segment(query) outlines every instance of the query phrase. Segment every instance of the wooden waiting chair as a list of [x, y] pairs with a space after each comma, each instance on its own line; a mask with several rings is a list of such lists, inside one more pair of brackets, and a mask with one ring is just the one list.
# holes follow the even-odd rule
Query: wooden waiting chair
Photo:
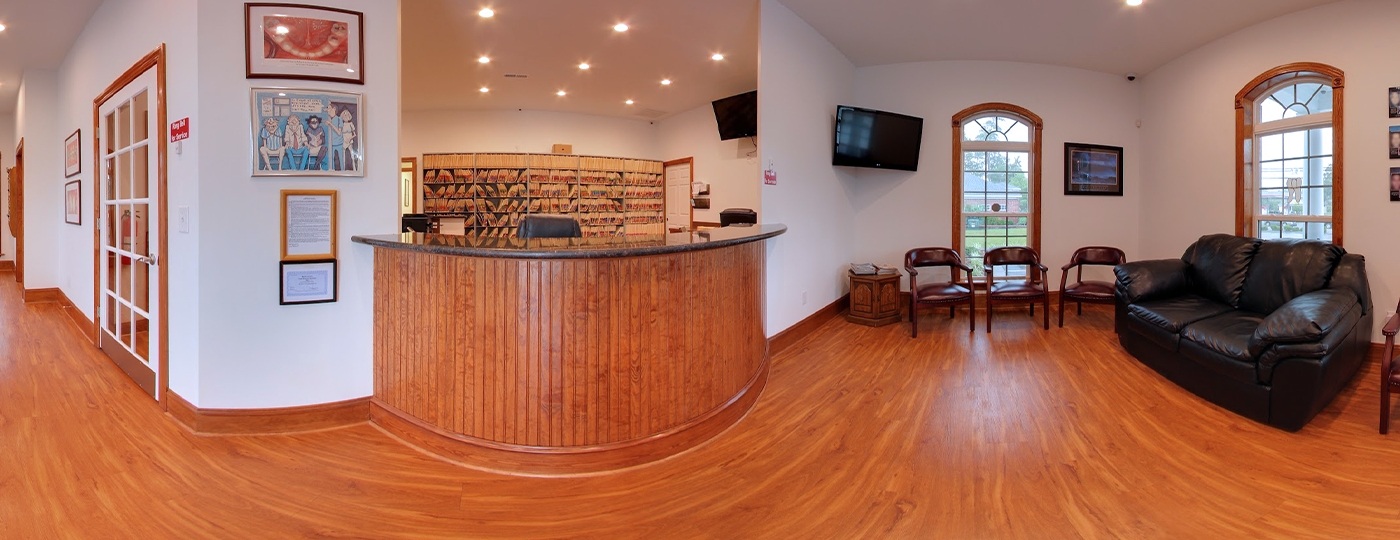
[[[971, 283], [972, 269], [962, 261], [961, 257], [955, 250], [937, 247], [925, 247], [909, 250], [905, 257], [905, 269], [909, 276], [910, 297], [909, 310], [909, 318], [911, 326], [911, 337], [917, 337], [917, 313], [919, 305], [949, 305], [949, 318], [954, 318], [956, 305], [966, 303], [969, 310], [969, 330], [975, 332], [975, 308], [973, 288]], [[949, 271], [949, 279], [945, 281], [934, 281], [926, 279], [923, 285], [918, 284], [918, 268], [947, 267]], [[966, 284], [960, 283], [959, 274], [966, 271], [967, 279]]]
[[[1125, 253], [1119, 248], [1102, 246], [1091, 246], [1078, 248], [1073, 254], [1068, 264], [1062, 267], [1062, 277], [1060, 285], [1058, 326], [1063, 327], [1065, 304], [1067, 300], [1077, 303], [1077, 313], [1081, 316], [1083, 303], [1114, 304], [1114, 284], [1110, 282], [1083, 279], [1083, 267], [1087, 265], [1115, 266], [1126, 262]], [[1076, 270], [1076, 282], [1067, 284], [1067, 276], [1071, 269]]]
[[[1044, 278], [1049, 269], [1041, 263], [1037, 252], [1029, 247], [1002, 247], [989, 250], [984, 255], [984, 269], [988, 286], [987, 303], [987, 333], [991, 332], [992, 313], [995, 303], [1030, 303], [1030, 315], [1034, 316], [1035, 303], [1039, 301], [1043, 306], [1043, 327], [1048, 330], [1048, 294]], [[1027, 267], [1026, 280], [993, 280], [994, 268], [1000, 266], [1023, 266]]]
[[[1391, 315], [1387, 320], [1382, 330], [1385, 339], [1380, 372], [1380, 415], [1379, 434], [1387, 434], [1390, 422], [1390, 396], [1392, 391], [1400, 391], [1400, 362], [1395, 362], [1395, 337], [1400, 328], [1400, 315]], [[1397, 305], [1397, 313], [1400, 313], [1400, 305]]]

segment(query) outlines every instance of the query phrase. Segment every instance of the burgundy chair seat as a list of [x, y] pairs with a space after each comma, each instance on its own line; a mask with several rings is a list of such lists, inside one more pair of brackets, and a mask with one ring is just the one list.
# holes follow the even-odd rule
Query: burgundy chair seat
[[953, 283], [945, 282], [919, 286], [917, 293], [917, 300], [921, 302], [931, 302], [962, 301], [971, 293], [967, 287]]
[[[987, 333], [991, 331], [993, 305], [999, 302], [1028, 303], [1030, 307], [1030, 314], [1033, 315], [1036, 302], [1043, 304], [1043, 327], [1048, 330], [1048, 293], [1044, 280], [1048, 269], [1041, 263], [1037, 252], [1032, 247], [998, 247], [987, 251], [982, 257], [986, 282], [991, 284], [986, 296], [987, 304]], [[994, 269], [998, 266], [1025, 267], [1026, 280], [994, 281]]]
[[[957, 304], [966, 303], [969, 310], [969, 331], [975, 330], [975, 296], [973, 292], [971, 279], [972, 269], [963, 262], [960, 255], [953, 249], [939, 247], [926, 247], [909, 250], [905, 257], [905, 268], [909, 278], [910, 295], [909, 300], [909, 318], [911, 326], [911, 337], [917, 337], [918, 322], [917, 315], [919, 305], [947, 305], [949, 309], [949, 317], [953, 318]], [[938, 281], [919, 285], [920, 268], [947, 268], [949, 281]], [[959, 282], [960, 272], [966, 272], [969, 277], [965, 286]]]
[[1006, 298], [1015, 297], [1033, 297], [1037, 298], [1045, 294], [1045, 290], [1043, 286], [1039, 284], [1035, 284], [1022, 281], [1005, 281], [994, 283], [991, 288], [991, 292], [997, 296]]
[[[1078, 248], [1072, 255], [1069, 263], [1062, 268], [1059, 304], [1059, 326], [1063, 327], [1065, 301], [1075, 301], [1078, 313], [1082, 315], [1082, 303], [1111, 304], [1115, 302], [1115, 285], [1108, 282], [1083, 279], [1083, 267], [1087, 265], [1114, 266], [1127, 262], [1123, 251], [1115, 247], [1099, 246], [1091, 246]], [[1076, 282], [1067, 285], [1068, 272], [1073, 268], [1076, 272]]]
[[1108, 282], [1096, 281], [1084, 281], [1067, 285], [1062, 294], [1066, 295], [1073, 298], [1085, 298], [1097, 300], [1112, 300], [1115, 293], [1114, 285]]

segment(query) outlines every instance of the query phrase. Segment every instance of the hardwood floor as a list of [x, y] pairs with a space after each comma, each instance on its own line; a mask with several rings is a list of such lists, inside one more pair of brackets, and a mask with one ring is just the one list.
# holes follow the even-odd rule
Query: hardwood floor
[[277, 538], [320, 537], [643, 538], [1334, 537], [1390, 537], [1400, 520], [1400, 439], [1376, 434], [1377, 375], [1374, 364], [1322, 415], [1296, 435], [1255, 424], [1194, 398], [1120, 352], [1112, 333], [1110, 310], [1098, 305], [1046, 332], [1030, 317], [1000, 314], [992, 334], [966, 332], [966, 321], [929, 313], [917, 340], [909, 339], [907, 323], [871, 329], [836, 318], [776, 357], [767, 389], [750, 415], [711, 442], [668, 460], [612, 474], [561, 478], [510, 477], [464, 468], [417, 452], [368, 424], [291, 435], [199, 437], [184, 430], [92, 346], [56, 304], [23, 305], [13, 283], [0, 282], [0, 538]]

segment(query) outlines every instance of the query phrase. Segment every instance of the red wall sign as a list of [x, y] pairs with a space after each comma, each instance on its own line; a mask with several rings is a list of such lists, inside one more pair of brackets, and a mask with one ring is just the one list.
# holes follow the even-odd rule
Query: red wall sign
[[170, 126], [170, 141], [175, 142], [187, 139], [190, 137], [190, 122], [188, 116], [172, 123]]

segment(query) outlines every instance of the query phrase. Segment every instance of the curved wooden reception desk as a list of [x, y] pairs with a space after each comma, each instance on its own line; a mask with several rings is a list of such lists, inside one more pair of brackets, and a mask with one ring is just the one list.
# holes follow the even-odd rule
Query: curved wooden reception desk
[[787, 231], [781, 224], [643, 237], [558, 239], [501, 239], [413, 233], [354, 237], [353, 241], [374, 246], [375, 317], [373, 422], [406, 441], [475, 467], [526, 474], [575, 474], [614, 470], [660, 459], [696, 446], [739, 420], [755, 402], [768, 374], [767, 344], [763, 324], [764, 240]]

